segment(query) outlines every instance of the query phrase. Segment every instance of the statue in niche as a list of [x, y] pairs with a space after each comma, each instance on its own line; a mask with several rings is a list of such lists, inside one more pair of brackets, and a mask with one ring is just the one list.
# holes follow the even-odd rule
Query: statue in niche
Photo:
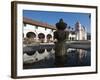
[[58, 23], [56, 23], [56, 27], [57, 29], [54, 33], [55, 47], [55, 62], [56, 66], [60, 67], [63, 66], [64, 66], [65, 59], [66, 51], [67, 50], [66, 47], [66, 40], [68, 39], [69, 31], [66, 30], [67, 26], [67, 24], [62, 20], [64, 19], [60, 19]]

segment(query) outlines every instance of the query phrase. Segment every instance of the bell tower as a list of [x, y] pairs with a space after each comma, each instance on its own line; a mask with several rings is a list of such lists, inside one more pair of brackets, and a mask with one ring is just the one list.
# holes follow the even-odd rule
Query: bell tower
[[82, 29], [81, 25], [79, 21], [77, 21], [75, 25], [76, 38], [76, 40], [82, 40]]

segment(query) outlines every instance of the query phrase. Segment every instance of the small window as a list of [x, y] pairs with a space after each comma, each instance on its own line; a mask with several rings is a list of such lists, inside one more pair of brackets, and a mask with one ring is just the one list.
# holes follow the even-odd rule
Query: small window
[[26, 23], [22, 24], [25, 26], [23, 27], [26, 27]]
[[38, 29], [38, 26], [34, 27], [37, 29]]
[[44, 29], [47, 30], [47, 28]]

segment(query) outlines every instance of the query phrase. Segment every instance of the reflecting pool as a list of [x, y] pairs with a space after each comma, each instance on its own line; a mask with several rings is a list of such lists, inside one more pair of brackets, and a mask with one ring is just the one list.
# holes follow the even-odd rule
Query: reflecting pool
[[[86, 66], [91, 66], [91, 50], [89, 49], [85, 50], [81, 49], [77, 49], [69, 48], [66, 53], [65, 58], [66, 56], [65, 62], [63, 67], [71, 67]], [[36, 60], [36, 61], [32, 63], [24, 63], [23, 65], [23, 69], [29, 69], [44, 68], [53, 68], [58, 67], [54, 64], [55, 62], [55, 53], [54, 55], [55, 51], [52, 49], [51, 51], [47, 51], [44, 53], [40, 55], [37, 53], [34, 54], [34, 56], [39, 56], [37, 55], [41, 56], [39, 58], [41, 58], [43, 56], [45, 55], [43, 54], [48, 55], [42, 59], [38, 61], [38, 58], [34, 59]], [[29, 61], [31, 61], [30, 59]], [[33, 60], [33, 57], [32, 58]]]

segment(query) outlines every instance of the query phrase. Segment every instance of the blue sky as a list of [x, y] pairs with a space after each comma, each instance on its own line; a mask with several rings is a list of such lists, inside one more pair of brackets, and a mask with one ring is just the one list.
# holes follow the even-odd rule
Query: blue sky
[[89, 32], [90, 34], [90, 22], [89, 13], [77, 13], [73, 12], [75, 13], [71, 12], [58, 12], [44, 11], [39, 11], [27, 10], [23, 10], [23, 15], [24, 17], [39, 21], [44, 22], [49, 24], [54, 25], [58, 22], [61, 17], [64, 21], [65, 22], [69, 25], [67, 26], [71, 26], [73, 29], [75, 27], [75, 23], [78, 21], [80, 21], [81, 24], [86, 27], [88, 33]]

